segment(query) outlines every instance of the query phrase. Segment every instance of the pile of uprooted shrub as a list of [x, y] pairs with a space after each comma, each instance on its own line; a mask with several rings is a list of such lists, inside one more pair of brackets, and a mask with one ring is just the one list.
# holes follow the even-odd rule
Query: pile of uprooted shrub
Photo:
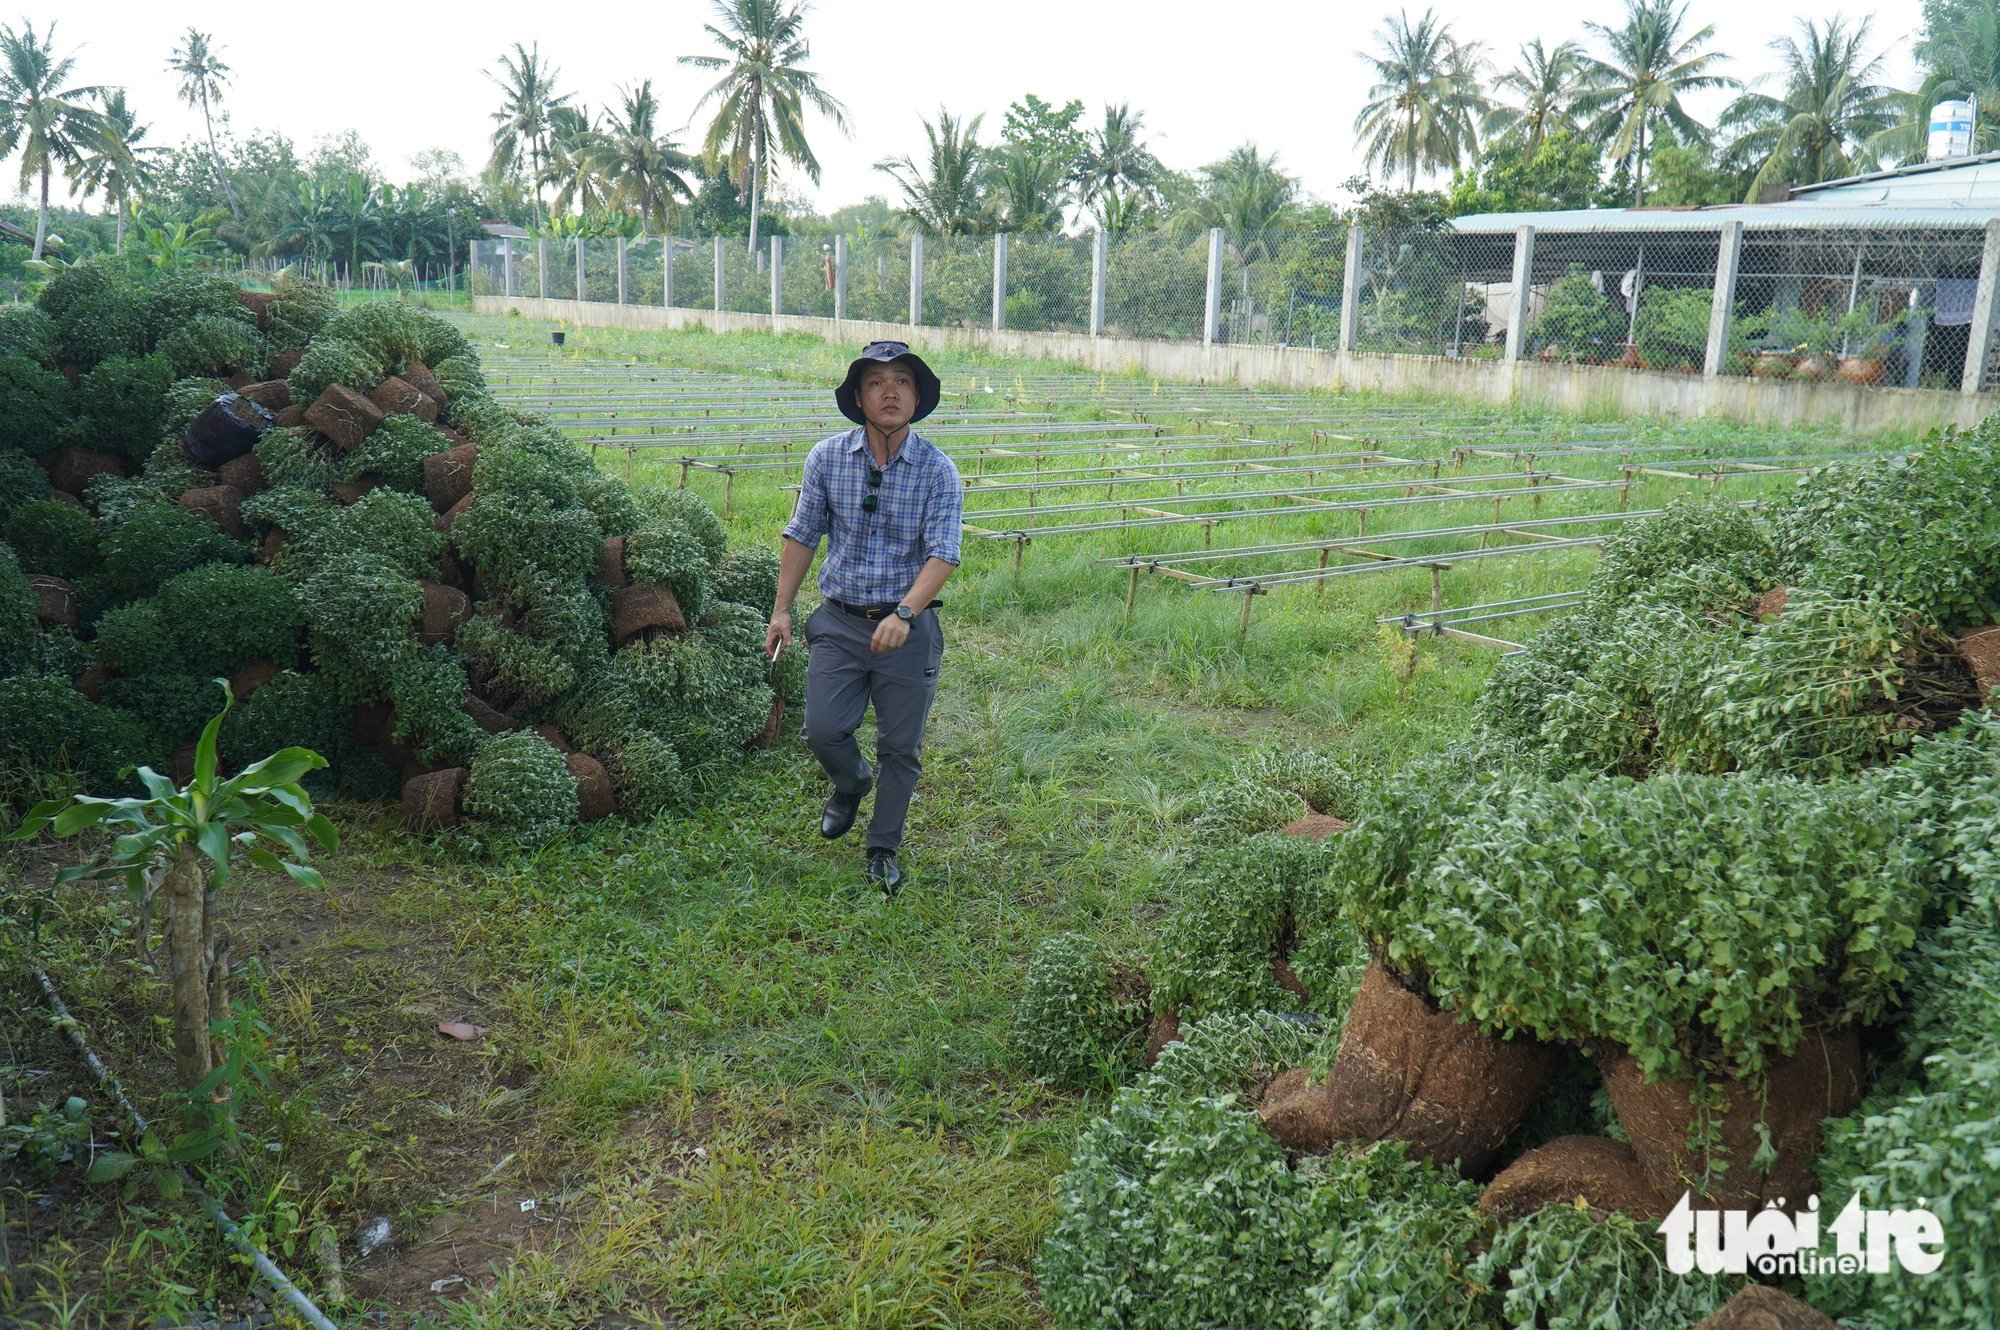
[[[1824, 469], [1760, 513], [1694, 500], [1633, 523], [1608, 543], [1581, 608], [1496, 667], [1467, 738], [1400, 771], [1366, 776], [1309, 753], [1258, 758], [1200, 802], [1184, 896], [1145, 956], [1119, 955], [1071, 934], [1038, 954], [1017, 1012], [1020, 1053], [1042, 1075], [1085, 1087], [1139, 1073], [1081, 1139], [1038, 1264], [1046, 1304], [1062, 1327], [1615, 1327], [1682, 1330], [1695, 1326], [1983, 1327], [2000, 1294], [2000, 840], [2000, 718], [1986, 704], [2000, 663], [2000, 418], [1900, 457]], [[1801, 1211], [1820, 1196], [1821, 1234], [1852, 1196], [1872, 1211], [1929, 1207], [1944, 1230], [1937, 1273], [1671, 1274], [1656, 1225], [1686, 1193], [1696, 1209]]]
[[[221, 740], [224, 763], [245, 763], [283, 746], [306, 745], [330, 759], [321, 792], [401, 800], [413, 829], [465, 824], [488, 837], [532, 842], [614, 810], [645, 817], [687, 800], [700, 780], [775, 735], [798, 661], [774, 668], [762, 653], [762, 622], [776, 584], [775, 555], [727, 548], [716, 514], [687, 492], [634, 490], [600, 472], [549, 423], [508, 410], [487, 394], [475, 351], [452, 323], [393, 299], [338, 306], [324, 290], [294, 282], [257, 294], [213, 274], [141, 277], [95, 261], [57, 272], [32, 305], [0, 312], [0, 800], [80, 787], [107, 793], [130, 764], [184, 768], [226, 676], [235, 699]], [[188, 450], [188, 426], [230, 391], [264, 430], [249, 451], [206, 470]]]

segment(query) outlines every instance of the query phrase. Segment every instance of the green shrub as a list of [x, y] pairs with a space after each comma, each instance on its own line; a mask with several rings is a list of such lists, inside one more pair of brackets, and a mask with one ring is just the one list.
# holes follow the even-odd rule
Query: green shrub
[[162, 618], [178, 641], [180, 656], [189, 672], [211, 677], [228, 673], [254, 660], [270, 659], [283, 666], [295, 658], [303, 622], [295, 591], [273, 571], [262, 566], [212, 563], [181, 573], [163, 583], [156, 598]]
[[1588, 274], [1576, 267], [1549, 288], [1540, 315], [1533, 324], [1533, 343], [1538, 349], [1555, 347], [1566, 360], [1578, 361], [1613, 358], [1625, 338], [1626, 324]]
[[268, 326], [267, 341], [271, 350], [295, 349], [305, 346], [316, 337], [338, 310], [337, 298], [323, 287], [309, 281], [291, 280], [279, 285], [266, 311]]
[[168, 578], [209, 562], [247, 562], [251, 553], [247, 542], [236, 541], [207, 520], [167, 502], [142, 503], [103, 535], [103, 579], [109, 591], [127, 600], [153, 594]]
[[1468, 1278], [1500, 1298], [1500, 1324], [1515, 1330], [1584, 1330], [1613, 1325], [1619, 1330], [1686, 1330], [1717, 1310], [1733, 1294], [1741, 1279], [1692, 1272], [1683, 1276], [1667, 1270], [1654, 1226], [1614, 1211], [1598, 1219], [1589, 1209], [1553, 1203], [1501, 1231], [1468, 1271]]
[[1251, 835], [1275, 830], [1303, 817], [1309, 810], [1305, 800], [1293, 791], [1260, 781], [1236, 778], [1202, 790], [1191, 802], [1190, 838], [1197, 846], [1214, 847]]
[[1034, 1074], [1080, 1090], [1119, 1083], [1144, 1053], [1148, 1023], [1146, 978], [1135, 966], [1111, 956], [1096, 941], [1078, 933], [1064, 933], [1047, 938], [1036, 950], [1014, 1007], [1012, 1043], [1019, 1059]]
[[1668, 287], [1646, 289], [1633, 323], [1633, 339], [1642, 361], [1655, 369], [1670, 370], [1686, 367], [1699, 369], [1704, 365], [1713, 298], [1711, 287]]
[[144, 728], [128, 714], [88, 701], [64, 679], [45, 677], [0, 678], [0, 792], [14, 800], [49, 790], [53, 777], [74, 776], [91, 792], [107, 796], [125, 788], [118, 772], [130, 764], [159, 762], [162, 755], [153, 752]]
[[778, 554], [760, 546], [746, 546], [727, 551], [717, 566], [712, 581], [711, 592], [716, 599], [741, 604], [768, 615], [775, 603], [780, 563]]
[[[1677, 571], [1701, 563], [1720, 564], [1754, 595], [1780, 582], [1777, 558], [1770, 539], [1754, 518], [1738, 504], [1713, 497], [1684, 496], [1671, 502], [1660, 514], [1621, 524], [1605, 543], [1587, 593], [1593, 607], [1612, 608], [1635, 600], [1653, 603], [1662, 580]], [[1690, 611], [1719, 607], [1707, 604], [1683, 604]]]
[[501, 838], [529, 845], [543, 844], [576, 823], [578, 812], [576, 787], [560, 751], [532, 730], [493, 737], [472, 760], [463, 795], [464, 812]]
[[28, 669], [37, 658], [36, 636], [38, 623], [36, 599], [27, 582], [13, 550], [5, 545], [0, 545], [0, 678], [16, 675]]
[[484, 397], [486, 382], [475, 358], [467, 354], [427, 363], [448, 399], [448, 415], [455, 421], [463, 418]]
[[466, 766], [488, 741], [486, 735], [463, 708], [469, 685], [463, 665], [442, 645], [405, 652], [387, 675], [387, 696], [395, 709], [394, 737], [408, 744], [424, 764], [431, 767]]
[[102, 698], [104, 704], [130, 715], [142, 728], [152, 751], [165, 754], [195, 740], [215, 709], [216, 687], [212, 678], [181, 672], [157, 672], [131, 676], [115, 676], [105, 682]]
[[175, 380], [164, 395], [160, 432], [165, 439], [184, 439], [188, 426], [219, 397], [230, 391], [227, 384], [218, 379], [203, 377], [192, 377]]
[[651, 732], [633, 727], [605, 740], [592, 753], [602, 761], [613, 784], [620, 810], [631, 817], [649, 818], [687, 803], [693, 794], [674, 747]]
[[19, 506], [0, 531], [6, 542], [13, 546], [24, 571], [54, 575], [75, 581], [95, 573], [101, 561], [96, 525], [85, 511], [71, 504], [55, 500], [36, 500]]
[[366, 353], [379, 372], [378, 377], [397, 372], [407, 358], [421, 359], [424, 315], [415, 308], [396, 301], [371, 301], [356, 302], [339, 311], [323, 327], [319, 340], [334, 340], [351, 344]]
[[1235, 768], [1240, 779], [1279, 788], [1300, 797], [1312, 811], [1351, 821], [1365, 782], [1345, 761], [1326, 751], [1297, 747], [1260, 750]]
[[219, 748], [223, 762], [232, 769], [286, 747], [303, 746], [328, 757], [335, 770], [311, 773], [306, 784], [311, 791], [316, 780], [320, 789], [337, 788], [337, 771], [352, 761], [352, 708], [342, 702], [328, 682], [317, 675], [284, 670], [233, 707], [225, 717]]
[[289, 377], [290, 389], [295, 403], [310, 405], [330, 386], [337, 383], [365, 393], [377, 386], [384, 376], [376, 358], [366, 349], [330, 336], [323, 336], [313, 342]]
[[263, 342], [252, 325], [233, 317], [200, 316], [178, 326], [158, 340], [157, 352], [171, 362], [176, 378], [200, 375], [227, 377], [238, 372], [259, 372], [264, 364]]
[[[282, 530], [287, 538], [272, 561], [272, 566], [288, 577], [302, 577], [311, 571], [305, 553], [316, 546], [317, 537], [341, 510], [326, 494], [303, 486], [271, 487], [247, 498], [242, 505], [242, 515], [246, 524], [260, 539], [274, 529]], [[301, 543], [291, 544], [294, 537]]]
[[0, 450], [17, 449], [30, 455], [63, 445], [65, 428], [70, 424], [73, 403], [71, 389], [62, 375], [42, 367], [18, 355], [0, 353]]
[[0, 521], [6, 520], [23, 505], [38, 499], [49, 491], [47, 475], [29, 454], [0, 445]]
[[155, 346], [178, 330], [200, 319], [232, 321], [254, 330], [254, 320], [237, 300], [241, 288], [236, 281], [218, 274], [193, 271], [163, 273], [139, 292], [143, 337], [149, 346]]
[[472, 618], [460, 627], [452, 643], [464, 658], [470, 675], [479, 694], [504, 709], [539, 707], [572, 688], [578, 680], [576, 668], [555, 649], [483, 615]]
[[57, 364], [57, 334], [55, 324], [44, 311], [34, 306], [13, 305], [0, 309], [0, 357], [18, 357], [47, 368], [54, 368]]
[[299, 600], [308, 629], [309, 646], [316, 667], [328, 676], [345, 701], [356, 702], [378, 700], [387, 695], [391, 673], [417, 650], [416, 624], [422, 610], [422, 593], [418, 584], [381, 560], [354, 556], [326, 564], [309, 573], [300, 585]]
[[435, 375], [435, 365], [449, 361], [470, 361], [476, 364], [476, 356], [469, 341], [455, 324], [434, 314], [420, 310], [416, 311], [415, 340], [416, 359], [433, 368]]
[[689, 623], [699, 619], [711, 603], [710, 579], [714, 573], [700, 538], [684, 523], [674, 519], [651, 517], [625, 539], [625, 568], [634, 581], [662, 584], [670, 590]]
[[451, 397], [442, 417], [461, 433], [483, 447], [506, 441], [517, 427], [515, 415], [482, 391], [467, 390], [454, 393], [450, 384], [439, 372], [440, 384]]
[[[1150, 966], [1153, 1008], [1162, 1012], [1178, 1010], [1187, 1018], [1211, 1013], [1295, 1009], [1297, 997], [1277, 982], [1274, 962], [1289, 955], [1301, 940], [1324, 928], [1349, 932], [1346, 924], [1325, 912], [1324, 899], [1313, 887], [1332, 859], [1332, 843], [1275, 834], [1262, 834], [1200, 855], [1189, 870], [1177, 909], [1162, 924]], [[1316, 998], [1338, 996], [1315, 991]]]
[[94, 647], [96, 658], [111, 668], [130, 674], [154, 672], [186, 672], [178, 635], [165, 621], [155, 598], [149, 597], [109, 609], [96, 622]]
[[1290, 1068], [1330, 1066], [1340, 1038], [1338, 1024], [1311, 1025], [1288, 1014], [1268, 1012], [1220, 1012], [1181, 1025], [1178, 1039], [1164, 1047], [1152, 1069], [1137, 1082], [1141, 1091], [1154, 1098], [1171, 1097], [1184, 1098], [1250, 1095]]
[[[1450, 811], [1414, 800], [1385, 814], [1396, 825], [1374, 826], [1372, 814], [1336, 841], [1333, 881], [1363, 933], [1399, 971], [1421, 977], [1437, 1000], [1484, 1029], [1559, 1041], [1608, 1040], [1631, 1051], [1646, 1074], [1687, 1075], [1701, 1065], [1727, 1065], [1753, 1075], [1770, 1055], [1794, 1051], [1808, 1027], [1874, 1019], [1892, 1002], [1926, 900], [1899, 815], [1866, 783], [1815, 785], [1790, 779], [1669, 775], [1638, 783], [1623, 779], [1507, 780], [1487, 784]], [[1745, 909], [1758, 901], [1783, 901], [1782, 909]]]
[[453, 446], [449, 438], [413, 415], [391, 415], [357, 447], [343, 456], [338, 463], [339, 480], [357, 482], [363, 475], [371, 475], [388, 488], [418, 495], [424, 494], [423, 459]]
[[712, 572], [718, 567], [726, 550], [726, 534], [720, 518], [707, 503], [691, 491], [678, 489], [652, 488], [635, 495], [656, 517], [679, 523], [698, 543]]
[[644, 517], [628, 486], [614, 477], [590, 467], [576, 474], [576, 483], [580, 501], [591, 513], [596, 522], [600, 535], [605, 537], [629, 535], [643, 525]]
[[324, 491], [343, 478], [339, 454], [333, 448], [322, 443], [312, 431], [303, 427], [281, 427], [268, 430], [252, 447], [268, 484], [275, 488], [295, 488]]
[[138, 291], [119, 270], [117, 261], [107, 256], [99, 256], [57, 271], [42, 288], [35, 304], [53, 320], [56, 336], [56, 360], [87, 370], [110, 356], [137, 354], [144, 350], [142, 306]]
[[391, 490], [375, 489], [349, 505], [337, 506], [309, 530], [292, 534], [300, 567], [312, 568], [355, 558], [371, 561], [411, 581], [436, 579], [445, 538], [435, 529], [435, 513], [423, 497]]
[[173, 505], [186, 490], [213, 482], [213, 474], [194, 467], [179, 439], [159, 442], [138, 473], [122, 477], [103, 472], [89, 479], [82, 499], [97, 514], [101, 524], [114, 527], [142, 509], [162, 505]]
[[132, 467], [142, 466], [162, 440], [168, 393], [176, 374], [166, 357], [157, 354], [143, 357], [108, 357], [81, 378], [75, 397], [84, 438], [90, 447], [113, 454]]
[[523, 449], [504, 446], [483, 449], [474, 469], [474, 502], [452, 523], [452, 543], [470, 564], [485, 574], [490, 589], [524, 595], [545, 584], [580, 581], [594, 573], [602, 540], [593, 516], [581, 506], [577, 488], [564, 466]]

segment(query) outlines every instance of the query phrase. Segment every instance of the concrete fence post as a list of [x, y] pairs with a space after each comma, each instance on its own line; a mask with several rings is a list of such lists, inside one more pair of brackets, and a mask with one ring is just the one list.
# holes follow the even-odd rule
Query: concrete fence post
[[837, 234], [833, 243], [834, 281], [834, 316], [837, 321], [843, 321], [847, 318], [846, 309], [848, 262], [848, 247], [846, 234]]
[[513, 241], [511, 237], [503, 237], [502, 242], [503, 294], [511, 299], [515, 294], [515, 279]]
[[1000, 231], [994, 238], [992, 302], [992, 329], [998, 332], [1004, 328], [1005, 303], [1007, 286], [1008, 234]]
[[628, 239], [621, 235], [616, 239], [617, 303], [623, 305], [628, 304]]
[[480, 242], [474, 239], [468, 241], [468, 262], [467, 266], [468, 282], [468, 293], [472, 292], [473, 288], [471, 276], [478, 268], [480, 252]]
[[1358, 349], [1358, 324], [1363, 273], [1364, 229], [1358, 225], [1351, 225], [1347, 233], [1338, 350], [1342, 353], [1352, 353]]
[[1517, 228], [1511, 279], [1513, 306], [1509, 321], [1503, 358], [1510, 362], [1520, 360], [1527, 345], [1526, 339], [1533, 260], [1535, 230], [1533, 226], [1525, 225]]
[[714, 291], [713, 306], [715, 312], [720, 313], [724, 311], [725, 251], [725, 238], [719, 235], [713, 238], [713, 287]]
[[587, 297], [585, 278], [585, 241], [580, 235], [574, 242], [576, 300], [581, 304]]
[[912, 326], [921, 326], [923, 307], [923, 235], [914, 233], [911, 238], [911, 267], [909, 321]]
[[1224, 244], [1224, 231], [1220, 228], [1211, 228], [1209, 235], [1209, 247], [1204, 311], [1203, 344], [1213, 344], [1218, 340], [1222, 263]]
[[663, 283], [663, 308], [673, 308], [673, 273], [675, 242], [675, 237], [670, 233], [663, 237], [662, 269]]
[[1092, 256], [1090, 332], [1093, 337], [1102, 337], [1105, 320], [1106, 275], [1108, 259], [1108, 235], [1100, 227], [1094, 234]]
[[1719, 234], [1713, 298], [1704, 361], [1704, 376], [1712, 380], [1723, 374], [1728, 354], [1729, 334], [1739, 273], [1744, 225], [1741, 221], [1726, 221]]
[[538, 297], [544, 300], [549, 298], [548, 282], [549, 264], [549, 245], [546, 237], [537, 238], [538, 276]]
[[2000, 330], [2000, 217], [1987, 221], [1979, 277], [1976, 289], [1972, 319], [1968, 332], [1967, 354], [1961, 386], [1962, 393], [1973, 394], [1981, 391], [1993, 362], [1995, 333]]
[[770, 289], [770, 312], [774, 318], [783, 314], [782, 276], [783, 265], [782, 260], [782, 236], [774, 234], [770, 238], [770, 262], [771, 266]]

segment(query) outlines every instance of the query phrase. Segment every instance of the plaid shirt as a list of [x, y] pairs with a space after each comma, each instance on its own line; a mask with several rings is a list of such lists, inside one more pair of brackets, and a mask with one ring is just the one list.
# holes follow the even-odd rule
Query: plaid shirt
[[808, 454], [793, 518], [782, 535], [816, 550], [822, 535], [828, 538], [827, 554], [817, 581], [822, 596], [860, 605], [897, 603], [907, 594], [926, 561], [933, 557], [955, 565], [960, 562], [964, 488], [955, 464], [934, 445], [913, 431], [883, 469], [876, 510], [871, 514], [862, 507], [873, 458], [867, 447], [865, 429], [860, 427], [817, 443]]

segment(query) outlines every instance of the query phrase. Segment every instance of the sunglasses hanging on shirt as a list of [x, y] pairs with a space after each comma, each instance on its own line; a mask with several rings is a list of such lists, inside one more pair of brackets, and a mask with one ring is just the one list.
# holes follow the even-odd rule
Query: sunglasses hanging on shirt
[[866, 513], [875, 513], [879, 506], [879, 496], [875, 491], [882, 485], [883, 473], [879, 467], [871, 465], [868, 470], [866, 480], [870, 492], [864, 495], [861, 506]]

